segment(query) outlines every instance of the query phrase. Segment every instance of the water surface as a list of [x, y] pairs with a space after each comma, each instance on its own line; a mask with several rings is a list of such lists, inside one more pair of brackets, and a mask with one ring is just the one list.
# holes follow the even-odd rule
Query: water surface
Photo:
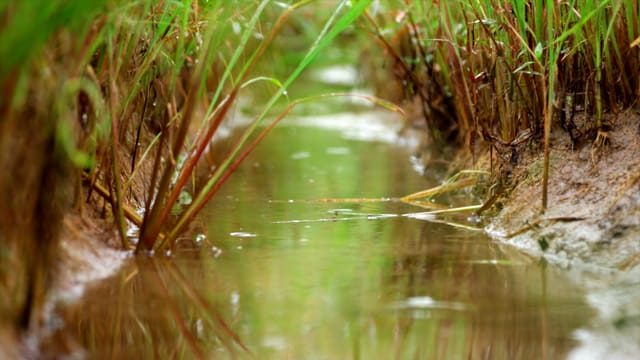
[[[576, 345], [575, 330], [587, 324], [592, 315], [581, 294], [561, 273], [485, 237], [482, 232], [401, 216], [420, 210], [392, 199], [437, 185], [441, 174], [429, 171], [423, 176], [414, 171], [409, 160], [411, 150], [370, 134], [358, 136], [358, 128], [331, 129], [298, 125], [305, 119], [277, 128], [221, 189], [195, 228], [207, 237], [189, 237], [171, 257], [135, 258], [116, 276], [91, 288], [80, 304], [65, 309], [66, 329], [93, 358], [198, 358], [319, 359], [562, 359]], [[357, 114], [335, 115], [357, 119]]]

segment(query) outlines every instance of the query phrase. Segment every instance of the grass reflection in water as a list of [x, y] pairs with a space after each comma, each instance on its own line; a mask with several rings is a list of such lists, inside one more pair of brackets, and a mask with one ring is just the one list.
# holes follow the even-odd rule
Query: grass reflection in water
[[[346, 140], [333, 131], [292, 127], [278, 128], [239, 170], [241, 179], [222, 189], [208, 218], [209, 236], [197, 246], [188, 240], [170, 259], [136, 259], [121, 274], [92, 290], [81, 305], [66, 310], [67, 329], [96, 357], [169, 357], [334, 359], [343, 358], [379, 359], [400, 358], [441, 359], [476, 359], [561, 358], [574, 346], [573, 331], [587, 322], [591, 314], [579, 295], [560, 274], [506, 247], [493, 243], [480, 233], [422, 220], [399, 216], [375, 217], [371, 214], [403, 214], [417, 211], [414, 207], [395, 201], [330, 203], [307, 200], [326, 196], [376, 198], [401, 195], [433, 186], [436, 180], [411, 174], [407, 150], [386, 144]], [[351, 149], [341, 155], [325, 151], [327, 147]], [[311, 156], [293, 161], [289, 155], [305, 151]], [[323, 219], [330, 221], [289, 221]]]

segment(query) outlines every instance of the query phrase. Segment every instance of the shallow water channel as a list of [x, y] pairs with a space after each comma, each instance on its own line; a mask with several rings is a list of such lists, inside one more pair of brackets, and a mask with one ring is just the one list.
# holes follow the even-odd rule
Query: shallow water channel
[[[395, 141], [368, 131], [375, 127], [376, 113], [335, 115], [325, 119], [327, 124], [372, 119], [370, 124], [329, 128], [309, 125], [320, 118], [297, 119], [276, 128], [224, 186], [201, 219], [199, 227], [207, 237], [185, 239], [183, 248], [168, 257], [132, 258], [118, 274], [88, 289], [80, 303], [64, 309], [66, 330], [92, 358], [198, 358], [319, 359], [562, 359], [576, 346], [575, 331], [590, 321], [592, 313], [581, 292], [559, 271], [487, 238], [481, 231], [472, 231], [437, 222], [444, 219], [416, 219], [401, 215], [421, 210], [392, 199], [437, 185], [442, 179], [415, 171], [410, 161], [411, 149]], [[456, 220], [468, 225], [463, 217]]]

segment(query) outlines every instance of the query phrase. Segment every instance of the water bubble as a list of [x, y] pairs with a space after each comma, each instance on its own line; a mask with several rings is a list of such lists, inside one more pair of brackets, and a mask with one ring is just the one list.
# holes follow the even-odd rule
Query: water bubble
[[167, 257], [171, 257], [172, 255], [172, 251], [169, 249], [167, 249], [164, 254]]
[[222, 254], [222, 250], [219, 248], [215, 246], [212, 246], [211, 249], [213, 256], [217, 258], [218, 257]]
[[472, 215], [467, 218], [467, 221], [474, 225], [479, 225], [482, 221], [482, 217], [475, 213], [472, 214]]
[[155, 101], [153, 101], [152, 106], [155, 107], [157, 106], [157, 102]]
[[199, 234], [195, 236], [195, 241], [196, 245], [201, 245], [202, 243], [206, 238], [207, 237], [203, 234]]
[[282, 92], [282, 95], [287, 96], [288, 96], [288, 90], [287, 92], [286, 90]]
[[81, 115], [81, 119], [83, 123], [87, 123], [86, 122], [88, 119], [88, 114], [86, 113], [84, 113]]

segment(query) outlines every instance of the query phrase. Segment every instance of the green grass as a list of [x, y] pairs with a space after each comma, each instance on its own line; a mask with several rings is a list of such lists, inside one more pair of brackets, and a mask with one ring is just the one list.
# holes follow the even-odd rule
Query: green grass
[[[122, 247], [144, 252], [171, 250], [196, 216], [270, 130], [297, 104], [325, 97], [291, 94], [292, 84], [345, 32], [369, 33], [381, 45], [404, 98], [417, 98], [435, 143], [455, 143], [474, 153], [480, 142], [497, 151], [511, 150], [533, 136], [543, 145], [542, 208], [547, 208], [550, 136], [556, 122], [565, 127], [575, 141], [592, 142], [596, 151], [606, 144], [609, 128], [604, 115], [635, 104], [640, 96], [640, 9], [636, 0], [572, 0], [561, 2], [546, 0], [471, 0], [381, 1], [376, 11], [371, 0], [324, 2], [156, 0], [123, 1], [31, 0], [18, 2], [0, 1], [0, 163], [0, 201], [4, 206], [0, 215], [0, 282], [5, 293], [12, 294], [0, 307], [3, 321], [28, 329], [37, 319], [33, 315], [43, 306], [57, 245], [56, 241], [65, 211], [75, 206], [80, 211], [87, 196], [78, 186], [72, 189], [64, 184], [84, 179], [92, 199], [102, 198], [118, 231]], [[233, 114], [232, 109], [245, 89], [264, 85], [266, 103], [254, 106], [255, 117], [223, 154], [210, 154], [210, 143]], [[166, 299], [165, 279], [183, 284], [183, 290], [203, 315], [215, 313], [192, 286], [169, 265], [157, 271], [158, 278], [142, 282], [162, 285], [157, 291]], [[580, 110], [592, 116], [593, 133], [571, 133], [572, 116]], [[184, 346], [196, 356], [203, 354], [174, 309], [168, 309], [186, 342]], [[230, 346], [243, 345], [213, 317], [207, 317], [208, 326], [221, 329], [221, 338]], [[471, 183], [465, 178], [412, 196], [412, 200]], [[130, 239], [126, 230], [130, 222], [140, 227], [139, 239]], [[409, 343], [410, 351], [431, 353], [419, 343]], [[369, 97], [376, 104], [398, 112], [397, 106]]]
[[[0, 105], [4, 117], [20, 117], [29, 106], [54, 107], [55, 118], [38, 120], [51, 127], [60, 151], [77, 167], [87, 170], [93, 186], [100, 183], [107, 189], [112, 215], [117, 225], [123, 247], [132, 247], [126, 235], [126, 218], [142, 227], [137, 250], [151, 250], [160, 245], [170, 248], [206, 202], [213, 196], [252, 146], [258, 130], [292, 84], [338, 34], [350, 29], [367, 9], [371, 1], [317, 5], [308, 0], [287, 4], [265, 1], [240, 1], [229, 7], [220, 2], [138, 0], [134, 2], [31, 2], [0, 5], [5, 18], [0, 41], [0, 84], [7, 95]], [[533, 131], [544, 144], [543, 209], [546, 205], [550, 132], [554, 121], [569, 125], [577, 107], [592, 115], [598, 136], [591, 140], [597, 148], [606, 144], [607, 126], [603, 126], [603, 113], [617, 111], [634, 103], [640, 94], [640, 61], [638, 5], [634, 1], [612, 0], [601, 2], [578, 0], [560, 3], [548, 0], [526, 1], [461, 0], [407, 3], [398, 1], [384, 2], [359, 23], [382, 44], [405, 97], [418, 97], [433, 138], [438, 142], [457, 142], [474, 152], [477, 142], [509, 148], [526, 131]], [[198, 189], [194, 175], [210, 143], [244, 87], [267, 82], [272, 96], [255, 110], [258, 115]], [[285, 66], [275, 67], [273, 75], [264, 72], [277, 50], [269, 49], [283, 31], [298, 33], [295, 56], [285, 57]], [[143, 217], [135, 216], [127, 199], [135, 176], [146, 174], [139, 168], [150, 161], [153, 169], [145, 184]], [[310, 17], [309, 6], [319, 10], [315, 21], [301, 21], [298, 12]], [[194, 199], [177, 214], [171, 214], [180, 199]], [[33, 94], [44, 101], [33, 102]]]
[[403, 83], [406, 96], [418, 96], [435, 142], [458, 142], [473, 152], [478, 141], [494, 147], [509, 147], [525, 132], [534, 131], [543, 146], [545, 161], [543, 180], [542, 209], [547, 207], [547, 186], [550, 131], [557, 121], [562, 127], [571, 129], [573, 115], [580, 110], [592, 116], [597, 138], [569, 130], [574, 141], [591, 141], [596, 149], [606, 143], [608, 126], [603, 126], [603, 114], [616, 112], [635, 103], [640, 95], [640, 49], [637, 45], [639, 36], [638, 2], [623, 0], [596, 1], [588, 0], [575, 0], [564, 2], [545, 0], [528, 1], [459, 0], [415, 2], [387, 1], [368, 28], [383, 42], [385, 51], [390, 54], [396, 77]]
[[[59, 237], [66, 213], [101, 215], [116, 226], [122, 248], [144, 253], [171, 251], [205, 203], [211, 199], [268, 131], [298, 103], [323, 97], [297, 96], [289, 87], [344, 31], [352, 31], [354, 23], [373, 1], [253, 1], [141, 0], [132, 1], [37, 0], [18, 2], [0, 1], [0, 118], [0, 203], [0, 280], [4, 293], [13, 294], [0, 304], [1, 326], [24, 330], [37, 328], [58, 257]], [[232, 110], [244, 92], [265, 83], [259, 90], [267, 102], [255, 105], [251, 112], [257, 114], [238, 139], [232, 139], [224, 154], [212, 154], [210, 145], [219, 130], [235, 117]], [[186, 288], [205, 315], [214, 314], [193, 288]], [[201, 355], [188, 330], [180, 328], [187, 341], [184, 348]], [[220, 327], [229, 344], [238, 342], [210, 317], [211, 325]], [[290, 42], [296, 44], [294, 56], [282, 56]], [[132, 223], [140, 228], [138, 238], [128, 236]], [[371, 98], [378, 105], [397, 110], [393, 105]]]
[[[8, 21], [3, 24], [0, 52], [4, 59], [0, 71], [0, 83], [8, 95], [2, 107], [4, 113], [12, 117], [27, 111], [32, 93], [45, 98], [57, 109], [55, 118], [38, 120], [57, 128], [53, 135], [68, 159], [86, 172], [92, 187], [107, 189], [99, 192], [108, 202], [124, 248], [132, 247], [126, 233], [126, 218], [140, 226], [140, 239], [135, 246], [139, 251], [173, 247], [177, 238], [238, 165], [238, 157], [256, 147], [251, 142], [266, 119], [273, 119], [271, 111], [291, 85], [331, 42], [364, 12], [371, 1], [316, 3], [312, 12], [305, 10], [313, 1], [304, 0], [298, 2], [248, 1], [222, 2], [140, 0], [132, 2], [116, 1], [87, 4], [83, 1], [59, 2], [34, 1], [0, 6]], [[272, 84], [270, 100], [254, 109], [258, 115], [215, 168], [204, 175], [208, 181], [196, 188], [195, 174], [210, 143], [244, 88], [265, 81]], [[289, 67], [275, 67], [269, 75], [269, 64], [260, 65], [260, 74], [255, 69], [263, 60], [265, 52], [279, 36], [283, 26], [286, 30], [301, 23], [309, 24], [298, 37], [306, 49], [298, 59], [289, 60]], [[141, 180], [145, 187], [143, 216], [137, 216], [129, 199], [135, 176], [149, 176]], [[177, 214], [171, 213], [179, 199], [194, 199]], [[49, 87], [35, 86], [45, 74], [51, 79]], [[150, 174], [140, 169], [145, 163], [153, 169]], [[84, 134], [78, 135], [77, 123], [82, 124]], [[297, 19], [298, 12], [304, 12], [305, 20]], [[42, 61], [42, 53], [52, 53]]]

